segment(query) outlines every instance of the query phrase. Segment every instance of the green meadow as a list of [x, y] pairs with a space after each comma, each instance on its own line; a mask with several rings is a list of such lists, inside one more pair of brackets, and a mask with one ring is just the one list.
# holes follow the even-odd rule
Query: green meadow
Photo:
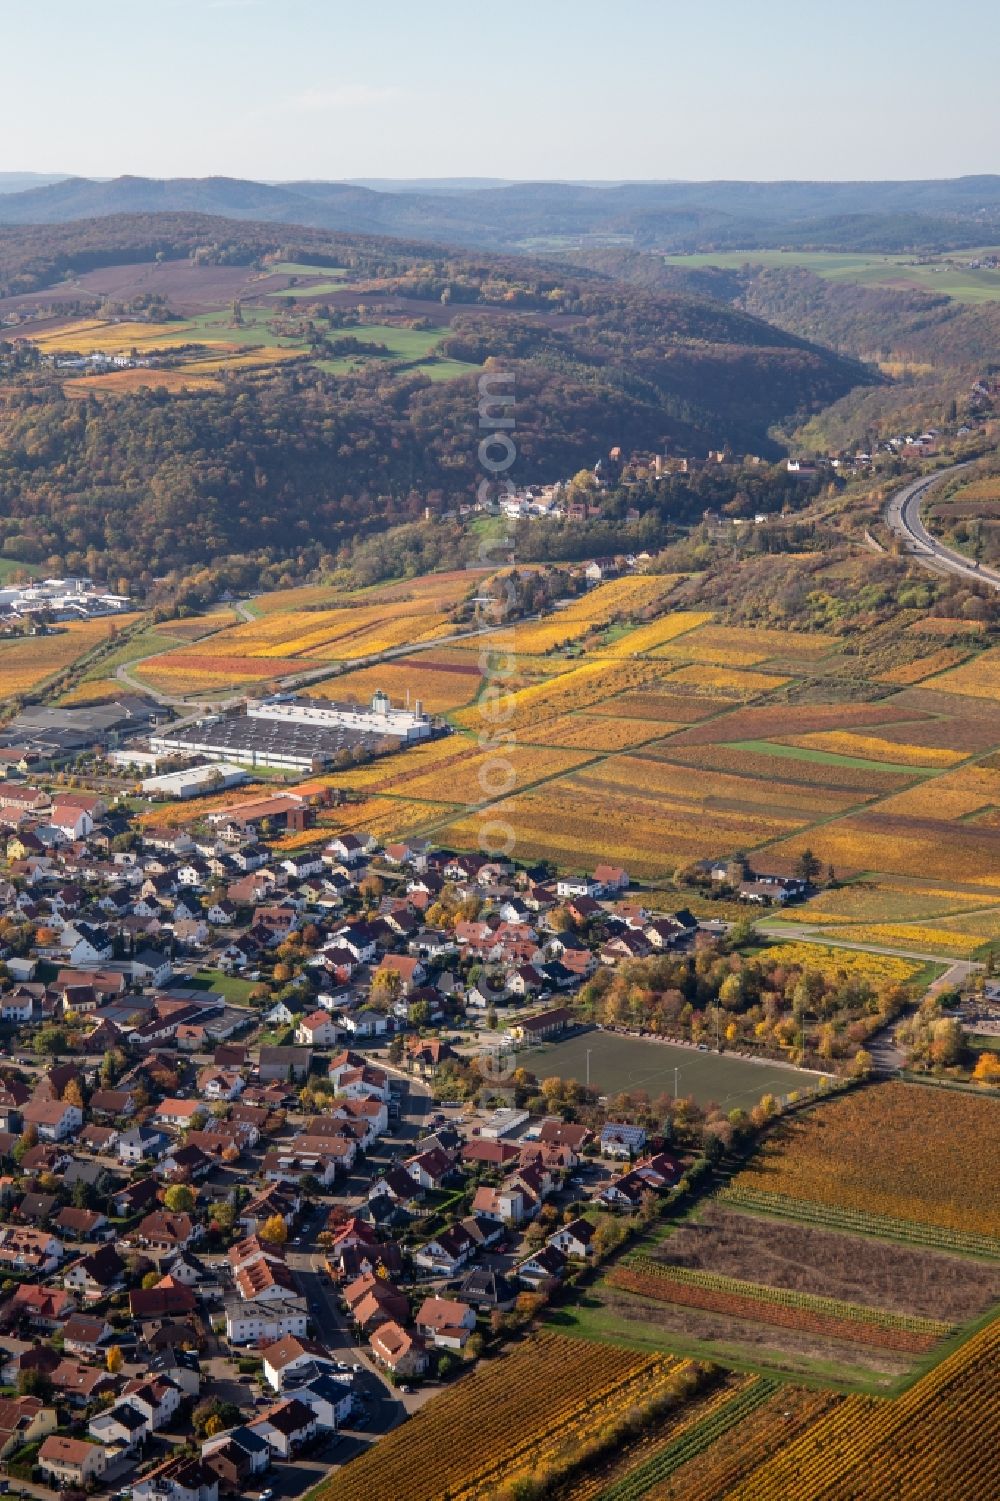
[[280, 274], [292, 276], [308, 276], [315, 277], [320, 276], [335, 280], [344, 280], [347, 275], [346, 269], [340, 267], [291, 262], [282, 262], [266, 267], [266, 274]]
[[979, 251], [963, 251], [916, 261], [911, 256], [862, 253], [767, 250], [747, 249], [728, 252], [711, 252], [663, 256], [667, 264], [690, 269], [706, 267], [738, 269], [746, 265], [783, 269], [802, 267], [828, 280], [850, 282], [860, 285], [921, 290], [968, 303], [984, 302], [1000, 299], [1000, 270], [970, 267], [963, 263], [976, 258]]

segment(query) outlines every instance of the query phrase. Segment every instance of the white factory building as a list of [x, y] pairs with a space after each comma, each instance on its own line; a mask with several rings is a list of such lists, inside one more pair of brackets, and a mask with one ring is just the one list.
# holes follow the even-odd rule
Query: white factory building
[[328, 765], [342, 754], [357, 752], [374, 755], [430, 739], [436, 728], [418, 701], [414, 706], [394, 709], [387, 695], [377, 691], [369, 705], [279, 695], [265, 700], [248, 700], [244, 712], [218, 714], [178, 727], [165, 726], [149, 737], [149, 750], [155, 755], [186, 755], [246, 765], [306, 772]]
[[219, 762], [211, 762], [176, 771], [147, 777], [140, 784], [142, 794], [156, 798], [187, 799], [245, 784], [249, 777], [245, 767]]
[[264, 700], [248, 700], [246, 713], [249, 718], [325, 729], [342, 727], [381, 737], [392, 737], [408, 743], [429, 738], [431, 733], [431, 720], [423, 711], [419, 699], [412, 708], [393, 708], [389, 696], [380, 690], [373, 695], [370, 705], [303, 698], [282, 699], [280, 695]]

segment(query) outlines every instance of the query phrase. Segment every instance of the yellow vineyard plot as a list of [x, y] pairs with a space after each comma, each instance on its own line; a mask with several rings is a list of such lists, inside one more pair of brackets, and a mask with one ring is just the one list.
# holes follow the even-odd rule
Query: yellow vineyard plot
[[[666, 804], [661, 795], [609, 785], [590, 786], [585, 773], [565, 777], [514, 797], [502, 815], [504, 824], [513, 828], [517, 858], [553, 858], [561, 867], [577, 870], [592, 868], [595, 863], [611, 860], [624, 864], [634, 875], [657, 878], [672, 875], [679, 865], [710, 856], [716, 849], [752, 849], [801, 827], [802, 817], [781, 818], [762, 811], [715, 810], [698, 805]], [[450, 845], [469, 850], [477, 849], [482, 830], [482, 815], [460, 817], [437, 836]]]
[[284, 836], [275, 846], [282, 851], [308, 847], [325, 842], [344, 832], [365, 832], [383, 841], [407, 836], [418, 832], [448, 811], [439, 804], [431, 804], [399, 798], [372, 796], [356, 802], [345, 803], [319, 813], [316, 827]]
[[768, 780], [679, 765], [639, 754], [610, 756], [591, 772], [582, 774], [580, 780], [593, 787], [612, 787], [654, 794], [664, 802], [763, 812], [779, 811], [782, 817], [802, 815], [801, 821], [812, 812], [837, 812], [856, 804], [856, 795], [839, 790], [781, 782], [776, 777]]
[[772, 963], [820, 971], [829, 977], [842, 972], [856, 979], [866, 980], [875, 985], [908, 983], [921, 969], [919, 962], [894, 956], [808, 943], [791, 941], [777, 944], [757, 952], [754, 957], [765, 965]]
[[947, 888], [881, 879], [846, 883], [823, 890], [802, 907], [792, 908], [782, 914], [782, 921], [819, 922], [835, 924], [910, 924], [959, 913], [955, 920], [959, 927], [975, 924], [976, 920], [959, 914], [982, 907], [985, 897], [980, 893], [960, 893]]
[[193, 325], [182, 323], [158, 324], [135, 322], [110, 322], [98, 320], [84, 320], [68, 323], [33, 336], [33, 341], [41, 350], [85, 354], [95, 353], [128, 354], [133, 348], [147, 354], [159, 349], [168, 352], [185, 342], [234, 348], [231, 342], [208, 338]]
[[530, 728], [526, 734], [533, 744], [583, 748], [595, 751], [611, 751], [624, 750], [656, 738], [664, 736], [682, 727], [679, 723], [624, 718], [616, 719], [603, 714], [582, 712], [544, 721]]
[[879, 810], [885, 814], [906, 817], [945, 819], [963, 819], [981, 810], [1000, 803], [1000, 771], [974, 764], [925, 781], [884, 801]]
[[807, 664], [830, 653], [838, 645], [837, 638], [822, 634], [771, 629], [737, 628], [707, 625], [683, 636], [678, 640], [657, 651], [656, 655], [725, 666], [751, 666], [775, 657]]
[[100, 643], [113, 638], [122, 627], [139, 619], [137, 613], [125, 616], [105, 617], [93, 620], [67, 623], [56, 628], [51, 634], [0, 640], [0, 696], [13, 697], [30, 690], [67, 668]]
[[603, 624], [618, 615], [629, 614], [650, 607], [665, 596], [684, 576], [675, 574], [663, 575], [634, 575], [600, 584], [558, 612], [563, 620], [583, 621], [589, 624]]
[[939, 953], [948, 957], [970, 958], [987, 940], [979, 934], [918, 924], [873, 924], [838, 925], [837, 932], [838, 938], [916, 952]]
[[789, 677], [755, 671], [745, 671], [697, 663], [693, 663], [679, 668], [670, 675], [670, 686], [681, 685], [701, 691], [715, 692], [740, 698], [751, 698], [785, 685]]
[[511, 631], [514, 651], [532, 654], [546, 652], [563, 645], [577, 641], [593, 629], [592, 623], [584, 620], [570, 620], [562, 613], [536, 622], [517, 622]]
[[638, 627], [600, 651], [603, 657], [624, 658], [649, 654], [673, 641], [678, 637], [710, 621], [713, 617], [711, 612], [689, 610], [672, 612], [646, 625]]
[[806, 734], [801, 736], [781, 737], [783, 743], [824, 752], [890, 763], [933, 768], [951, 766], [967, 759], [967, 752], [943, 748], [901, 743], [876, 736], [844, 731], [825, 731]]
[[374, 655], [402, 646], [414, 644], [433, 638], [445, 624], [445, 618], [439, 614], [429, 613], [425, 615], [408, 615], [371, 624], [356, 632], [325, 644], [312, 646], [306, 654], [317, 661], [332, 660], [343, 660]]
[[1000, 648], [995, 647], [972, 658], [961, 665], [934, 678], [929, 684], [934, 690], [995, 700], [1000, 699]]
[[312, 696], [343, 701], [368, 701], [376, 691], [382, 690], [397, 704], [405, 702], [408, 694], [411, 707], [418, 699], [427, 713], [442, 714], [467, 706], [479, 691], [481, 675], [474, 659], [470, 659], [470, 669], [464, 672], [448, 666], [435, 667], [432, 653], [428, 652], [345, 673], [312, 685], [308, 691]]
[[369, 793], [396, 791], [406, 794], [408, 782], [426, 775], [436, 769], [449, 767], [462, 761], [479, 748], [475, 737], [457, 734], [425, 742], [360, 765], [314, 778], [296, 789], [301, 792], [319, 791], [327, 786]]
[[61, 706], [75, 706], [108, 702], [121, 696], [123, 692], [128, 692], [126, 685], [113, 677], [82, 681], [58, 699]]
[[838, 872], [874, 871], [946, 883], [955, 882], [987, 888], [992, 892], [1000, 888], [1000, 851], [995, 830], [962, 823], [949, 823], [946, 819], [901, 817], [898, 813], [884, 813], [880, 810], [848, 816], [814, 831], [815, 837], [800, 836], [776, 845], [768, 854], [786, 863], [797, 860], [808, 845], [824, 863], [832, 863]]
[[[550, 719], [577, 709], [588, 708], [601, 700], [628, 689], [644, 687], [658, 680], [661, 670], [650, 664], [641, 662], [612, 664], [602, 660], [583, 664], [544, 682], [529, 685], [497, 703], [498, 726], [511, 729], [516, 735], [544, 719]], [[483, 711], [477, 706], [456, 716], [456, 723], [479, 730], [484, 722]]]

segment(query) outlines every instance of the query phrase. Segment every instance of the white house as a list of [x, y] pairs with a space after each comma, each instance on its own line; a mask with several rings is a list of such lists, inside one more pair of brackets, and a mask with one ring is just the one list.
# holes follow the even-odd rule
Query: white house
[[77, 968], [96, 965], [111, 959], [113, 954], [112, 941], [106, 930], [84, 923], [66, 925], [61, 936], [61, 944], [67, 949], [70, 965]]
[[15, 990], [10, 992], [3, 998], [3, 1002], [0, 1006], [0, 1019], [20, 1023], [30, 1022], [33, 1018], [35, 1001], [31, 993], [24, 990]]
[[152, 1430], [148, 1416], [125, 1399], [111, 1408], [92, 1417], [88, 1424], [88, 1433], [95, 1441], [106, 1446], [131, 1451], [144, 1442]]
[[593, 1241], [594, 1227], [589, 1220], [578, 1218], [565, 1225], [548, 1237], [547, 1244], [555, 1247], [569, 1258], [587, 1259], [594, 1251]]
[[179, 1385], [169, 1378], [160, 1376], [149, 1379], [137, 1379], [127, 1382], [123, 1391], [123, 1398], [145, 1415], [152, 1429], [157, 1430], [167, 1426], [183, 1400], [184, 1394]]
[[318, 1425], [315, 1411], [295, 1397], [283, 1400], [246, 1425], [252, 1430], [262, 1436], [275, 1453], [283, 1459], [289, 1459], [316, 1434]]
[[431, 1341], [436, 1347], [457, 1350], [463, 1349], [476, 1324], [476, 1314], [470, 1306], [460, 1301], [431, 1296], [427, 1298], [416, 1313], [415, 1323], [420, 1334]]
[[83, 1125], [83, 1113], [79, 1106], [64, 1100], [52, 1101], [32, 1101], [24, 1106], [21, 1113], [25, 1126], [35, 1126], [41, 1140], [58, 1142], [74, 1136]]
[[225, 1313], [227, 1338], [232, 1344], [243, 1345], [262, 1340], [274, 1342], [286, 1335], [306, 1336], [309, 1318], [307, 1301], [302, 1298], [287, 1297], [283, 1300], [234, 1302], [226, 1305]]
[[319, 1008], [300, 1021], [296, 1029], [295, 1038], [296, 1042], [304, 1046], [326, 1047], [335, 1045], [339, 1036], [339, 1030], [328, 1011]]
[[296, 1372], [307, 1366], [334, 1364], [326, 1349], [312, 1340], [289, 1335], [265, 1347], [261, 1352], [264, 1377], [276, 1392], [280, 1392]]
[[152, 949], [144, 949], [134, 956], [131, 962], [131, 976], [134, 981], [158, 987], [168, 984], [173, 974], [171, 962], [168, 956]]
[[342, 1426], [350, 1416], [355, 1403], [350, 1386], [350, 1374], [337, 1376], [329, 1372], [325, 1372], [305, 1385], [296, 1389], [296, 1397], [314, 1410], [319, 1428], [336, 1429]]
[[58, 1489], [85, 1486], [94, 1481], [102, 1474], [108, 1463], [108, 1454], [103, 1445], [53, 1434], [45, 1439], [38, 1453], [37, 1462], [44, 1474]]

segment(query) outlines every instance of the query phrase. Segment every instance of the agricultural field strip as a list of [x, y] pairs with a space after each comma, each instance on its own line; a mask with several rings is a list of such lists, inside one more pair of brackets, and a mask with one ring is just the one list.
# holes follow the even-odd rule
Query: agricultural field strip
[[[623, 1412], [654, 1394], [656, 1386], [685, 1363], [662, 1357], [644, 1356], [616, 1347], [573, 1341], [548, 1333], [534, 1337], [502, 1360], [490, 1362], [447, 1390], [404, 1427], [385, 1437], [356, 1462], [332, 1476], [311, 1494], [315, 1501], [379, 1501], [405, 1495], [412, 1501], [437, 1501], [446, 1493], [451, 1501], [474, 1501], [524, 1462], [536, 1468], [571, 1436], [591, 1431], [595, 1423]], [[483, 1417], [488, 1412], [492, 1423], [490, 1442], [484, 1438]]]
[[768, 1377], [758, 1376], [748, 1382], [734, 1395], [716, 1406], [697, 1423], [687, 1428], [661, 1448], [649, 1459], [599, 1493], [594, 1501], [637, 1501], [661, 1481], [666, 1479], [689, 1460], [704, 1452], [722, 1436], [771, 1399], [779, 1389], [778, 1383]]
[[773, 1454], [725, 1496], [725, 1501], [854, 1501], [862, 1495], [868, 1501], [981, 1501], [1000, 1492], [1000, 1322], [994, 1321], [893, 1400], [851, 1394]]
[[895, 1328], [942, 1338], [952, 1332], [954, 1325], [921, 1316], [887, 1311], [822, 1295], [775, 1287], [700, 1269], [672, 1265], [646, 1253], [634, 1253], [623, 1260], [622, 1266], [636, 1269], [649, 1276], [761, 1300], [830, 1315], [838, 1319], [889, 1328]]
[[[942, 1335], [915, 1332], [889, 1325], [845, 1319], [830, 1313], [672, 1279], [619, 1266], [607, 1279], [612, 1298], [621, 1293], [627, 1300], [621, 1314], [645, 1320], [652, 1306], [717, 1320], [729, 1338], [744, 1341], [752, 1330], [784, 1330], [795, 1338], [811, 1336], [864, 1350], [911, 1355], [924, 1355], [941, 1341]], [[631, 1309], [628, 1302], [633, 1297], [640, 1301]], [[775, 1342], [780, 1350], [783, 1341], [779, 1338]]]
[[892, 1218], [882, 1214], [814, 1202], [779, 1193], [741, 1185], [737, 1182], [719, 1191], [719, 1200], [744, 1212], [757, 1213], [881, 1239], [886, 1239], [986, 1260], [1000, 1260], [1000, 1241], [977, 1233], [952, 1230], [939, 1226]]
[[[731, 1488], [813, 1424], [841, 1401], [840, 1396], [834, 1393], [792, 1388], [782, 1383], [769, 1401], [744, 1417], [737, 1427], [720, 1436], [710, 1449], [686, 1461], [678, 1481], [662, 1488], [656, 1486], [647, 1493], [650, 1501], [676, 1501], [681, 1494], [684, 1501], [725, 1501]], [[679, 1493], [676, 1484], [684, 1488]]]
[[686, 1434], [699, 1427], [719, 1409], [728, 1405], [734, 1398], [757, 1379], [754, 1374], [726, 1374], [721, 1385], [683, 1402], [681, 1406], [671, 1409], [654, 1429], [629, 1442], [608, 1462], [601, 1463], [588, 1474], [573, 1476], [570, 1496], [564, 1496], [564, 1487], [559, 1487], [557, 1493], [563, 1501], [596, 1501], [621, 1481], [641, 1470], [645, 1472], [649, 1463]]

